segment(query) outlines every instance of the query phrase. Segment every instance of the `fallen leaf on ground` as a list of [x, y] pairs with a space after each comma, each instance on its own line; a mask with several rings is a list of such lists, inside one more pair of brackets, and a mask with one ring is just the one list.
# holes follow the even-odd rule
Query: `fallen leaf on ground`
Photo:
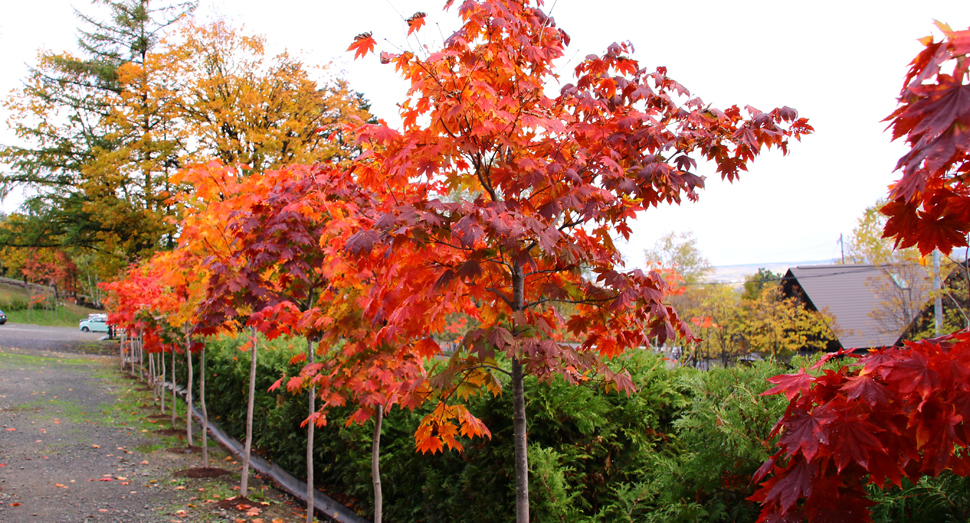
[[58, 487], [62, 488], [67, 489], [68, 487], [62, 484], [55, 484], [56, 487]]
[[100, 478], [99, 481], [108, 482], [113, 481], [113, 478]]
[[92, 443], [92, 448], [94, 448], [99, 449], [100, 447], [99, 445], [93, 444]]

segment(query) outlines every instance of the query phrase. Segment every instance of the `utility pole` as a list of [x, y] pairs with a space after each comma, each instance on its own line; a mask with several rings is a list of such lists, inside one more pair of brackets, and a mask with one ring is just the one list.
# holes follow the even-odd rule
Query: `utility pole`
[[841, 232], [840, 234], [840, 239], [839, 239], [841, 254], [841, 264], [845, 265], [844, 246], [843, 234]]

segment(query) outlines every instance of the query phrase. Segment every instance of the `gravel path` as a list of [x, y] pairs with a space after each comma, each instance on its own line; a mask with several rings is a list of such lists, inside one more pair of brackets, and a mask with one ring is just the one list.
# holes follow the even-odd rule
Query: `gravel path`
[[[154, 431], [169, 428], [169, 421], [150, 418], [159, 412], [144, 384], [117, 371], [117, 359], [86, 353], [114, 354], [114, 344], [97, 340], [100, 336], [64, 329], [11, 325], [0, 327], [0, 521], [9, 523], [28, 522], [75, 523], [92, 521], [162, 523], [198, 521], [220, 521], [266, 523], [291, 523], [304, 520], [298, 504], [258, 479], [251, 480], [250, 498], [256, 500], [247, 513], [217, 508], [215, 503], [238, 494], [232, 487], [238, 483], [240, 465], [218, 446], [210, 445], [210, 466], [228, 469], [233, 475], [210, 479], [186, 479], [173, 476], [176, 471], [202, 466], [199, 454], [174, 453], [165, 449], [185, 446], [184, 436], [160, 436]], [[184, 421], [175, 426], [184, 430]]]

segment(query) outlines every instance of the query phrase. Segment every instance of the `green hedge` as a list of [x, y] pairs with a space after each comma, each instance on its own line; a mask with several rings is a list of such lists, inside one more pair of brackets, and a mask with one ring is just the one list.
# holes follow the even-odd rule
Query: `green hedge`
[[[604, 392], [594, 385], [574, 387], [559, 380], [544, 384], [527, 377], [526, 386], [531, 471], [530, 490], [534, 522], [754, 522], [759, 508], [745, 499], [755, 491], [749, 478], [772, 452], [766, 438], [786, 407], [783, 396], [759, 396], [769, 385], [765, 378], [791, 370], [771, 363], [705, 372], [671, 367], [650, 352], [635, 352], [613, 362], [630, 370], [639, 391], [632, 396]], [[492, 431], [492, 438], [464, 441], [465, 451], [430, 455], [415, 452], [413, 432], [426, 412], [392, 409], [384, 420], [381, 461], [385, 520], [393, 522], [514, 522], [514, 486], [511, 394], [473, 398], [470, 408]], [[305, 342], [277, 340], [260, 349], [253, 440], [257, 452], [299, 477], [305, 476], [305, 430], [299, 427], [306, 414], [306, 396], [295, 397], [284, 390], [266, 391], [278, 377], [298, 374], [301, 365], [288, 365], [291, 356], [305, 349]], [[317, 487], [367, 517], [373, 515], [370, 453], [373, 424], [345, 426], [351, 407], [330, 412], [330, 425], [315, 432], [315, 480]], [[210, 415], [225, 431], [243, 440], [250, 355], [238, 349], [243, 339], [222, 339], [208, 345], [207, 401]], [[878, 493], [886, 504], [875, 515], [879, 521], [907, 521], [902, 515], [916, 508], [908, 496], [918, 487], [927, 492], [935, 488], [964, 504], [945, 513], [959, 513], [967, 508], [966, 481], [952, 478], [898, 492]]]

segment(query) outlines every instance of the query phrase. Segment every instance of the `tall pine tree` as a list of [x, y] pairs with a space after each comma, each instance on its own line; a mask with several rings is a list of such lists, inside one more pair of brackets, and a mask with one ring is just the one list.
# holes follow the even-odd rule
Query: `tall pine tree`
[[174, 0], [94, 0], [94, 7], [103, 17], [77, 12], [82, 27], [79, 31], [78, 54], [42, 52], [21, 88], [4, 104], [11, 115], [10, 124], [23, 145], [0, 146], [0, 162], [4, 163], [0, 187], [3, 193], [18, 185], [27, 186], [31, 195], [24, 204], [24, 220], [0, 234], [0, 244], [21, 247], [58, 247], [94, 251], [99, 261], [96, 265], [109, 272], [133, 259], [172, 244], [172, 226], [166, 223], [169, 170], [175, 167], [181, 143], [165, 110], [165, 101], [150, 96], [148, 89], [138, 88], [147, 84], [149, 56], [168, 27], [196, 8], [196, 1]]

